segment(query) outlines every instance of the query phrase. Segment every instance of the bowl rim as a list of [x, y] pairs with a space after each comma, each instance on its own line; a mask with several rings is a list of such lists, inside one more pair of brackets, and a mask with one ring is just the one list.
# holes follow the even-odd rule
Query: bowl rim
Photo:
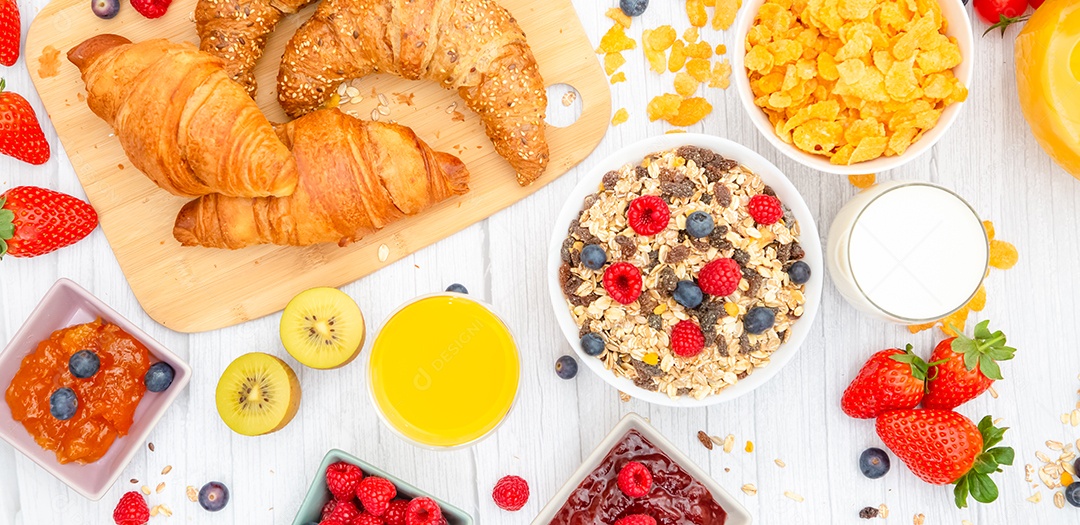
[[[933, 148], [954, 124], [967, 101], [955, 103], [944, 109], [937, 124], [909, 147], [901, 156], [883, 157], [846, 166], [831, 164], [827, 157], [807, 153], [780, 139], [762, 109], [756, 106], [744, 64], [746, 36], [760, 8], [768, 0], [748, 0], [740, 10], [735, 23], [735, 42], [736, 52], [732, 56], [733, 82], [742, 108], [760, 134], [786, 157], [814, 170], [839, 175], [851, 175], [882, 172], [898, 168], [914, 160]], [[963, 58], [960, 64], [953, 69], [955, 76], [969, 89], [968, 101], [973, 91], [975, 53], [973, 29], [970, 17], [960, 0], [937, 0], [948, 23], [947, 35], [956, 38]], [[946, 8], [950, 12], [945, 15]]]
[[[391, 431], [398, 438], [418, 448], [436, 451], [453, 451], [468, 448], [485, 440], [497, 432], [512, 415], [520, 399], [522, 388], [522, 357], [519, 343], [515, 333], [504, 317], [494, 306], [483, 300], [467, 294], [447, 291], [443, 291], [419, 295], [405, 301], [396, 307], [384, 318], [382, 323], [372, 338], [371, 348], [365, 361], [368, 399], [371, 403], [382, 425]], [[374, 393], [373, 368], [371, 362], [375, 354], [374, 348], [379, 336], [391, 319], [406, 308], [420, 301], [436, 297], [452, 297], [471, 301], [483, 307], [503, 325], [512, 340], [518, 363], [518, 372], [517, 383], [513, 398], [509, 407], [498, 423], [486, 433], [470, 441], [452, 446], [437, 446], [418, 441], [406, 435], [389, 421], [378, 402]]]
[[[15, 358], [16, 345], [31, 329], [31, 320], [47, 317], [51, 305], [65, 292], [75, 295], [88, 309], [98, 311], [103, 319], [118, 326], [145, 345], [153, 359], [167, 363], [174, 368], [175, 374], [174, 380], [157, 411], [136, 416], [135, 421], [145, 418], [148, 422], [141, 431], [130, 433], [117, 439], [110, 448], [120, 446], [120, 457], [109, 470], [101, 463], [61, 465], [56, 459], [53, 452], [42, 449], [34, 443], [33, 448], [23, 445], [4, 427], [0, 425], [0, 437], [25, 456], [80, 495], [94, 501], [100, 500], [112, 487], [163, 416], [189, 383], [192, 372], [190, 366], [183, 360], [132, 322], [72, 280], [60, 277], [49, 289], [0, 353], [0, 362], [10, 359], [16, 361], [20, 367], [22, 359], [37, 348], [37, 342]], [[96, 484], [80, 482], [82, 472], [95, 467], [104, 470], [103, 482]], [[63, 470], [73, 465], [81, 469], [73, 474]], [[12, 432], [27, 431], [19, 423]], [[50, 334], [64, 327], [50, 329]], [[72, 323], [66, 326], [72, 326], [80, 323]], [[5, 392], [9, 385], [3, 385]]]
[[646, 420], [634, 412], [626, 414], [600, 442], [561, 487], [557, 491], [532, 522], [531, 525], [548, 525], [570, 495], [591, 472], [596, 469], [607, 455], [630, 430], [637, 430], [652, 444], [687, 472], [697, 481], [703, 484], [727, 513], [726, 525], [750, 525], [753, 519], [748, 510], [700, 467], [690, 459]]
[[[427, 497], [435, 501], [444, 510], [444, 515], [449, 514], [453, 516], [456, 521], [450, 525], [474, 525], [474, 518], [463, 510], [374, 465], [338, 448], [332, 448], [324, 456], [292, 523], [296, 525], [304, 525], [312, 521], [319, 521], [308, 519], [307, 511], [309, 506], [313, 505], [317, 498], [321, 500], [326, 499], [329, 494], [326, 488], [325, 475], [326, 469], [333, 463], [340, 461], [345, 461], [360, 468], [366, 477], [373, 475], [386, 479], [394, 484], [400, 496], [404, 487], [406, 496], [411, 493], [410, 498]], [[320, 510], [325, 501], [318, 504]]]
[[[657, 405], [675, 407], [693, 407], [708, 406], [731, 400], [750, 392], [765, 383], [774, 376], [792, 359], [812, 328], [820, 304], [825, 268], [820, 239], [816, 223], [805, 201], [793, 184], [775, 165], [751, 149], [728, 139], [705, 134], [679, 133], [653, 136], [622, 147], [594, 165], [565, 198], [563, 207], [557, 216], [549, 245], [548, 264], [548, 290], [556, 320], [579, 361], [611, 386], [636, 398]], [[791, 330], [792, 336], [772, 354], [769, 366], [759, 368], [735, 385], [697, 401], [686, 395], [672, 400], [665, 394], [644, 390], [628, 379], [618, 377], [604, 368], [600, 360], [583, 352], [578, 343], [579, 329], [566, 305], [559, 281], [560, 253], [567, 226], [575, 217], [585, 196], [595, 191], [605, 173], [629, 163], [636, 163], [649, 154], [685, 145], [704, 147], [734, 160], [762, 178], [791, 210], [801, 225], [800, 244], [806, 252], [804, 259], [814, 269], [804, 291], [804, 314]]]

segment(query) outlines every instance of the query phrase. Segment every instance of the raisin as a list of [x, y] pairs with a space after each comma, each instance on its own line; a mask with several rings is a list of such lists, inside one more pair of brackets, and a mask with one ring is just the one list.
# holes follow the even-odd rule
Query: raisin
[[769, 186], [765, 185], [762, 190], [762, 193], [769, 196], [775, 197], [776, 195], [775, 191]]
[[675, 151], [677, 155], [689, 161], [693, 161], [697, 167], [702, 168], [713, 160], [714, 154], [710, 151], [706, 149], [693, 146], [682, 146]]
[[871, 519], [879, 517], [879, 509], [872, 507], [866, 507], [859, 511], [859, 517], [863, 519]]
[[730, 207], [732, 200], [732, 195], [729, 188], [724, 183], [717, 183], [713, 185], [713, 193], [715, 196], [716, 202], [720, 207], [725, 208]]
[[726, 341], [723, 335], [717, 334], [716, 336], [715, 343], [719, 354], [724, 357], [728, 357], [729, 355]]
[[587, 294], [589, 295], [581, 297], [574, 295], [569, 296], [569, 301], [576, 306], [582, 306], [587, 307], [600, 297], [594, 293]]
[[719, 226], [708, 237], [710, 245], [721, 250], [725, 250], [731, 248], [731, 243], [726, 238], [727, 228], [723, 226]]
[[648, 169], [643, 166], [637, 166], [634, 168], [634, 172], [637, 178], [640, 179], [648, 178], [649, 174]]
[[694, 193], [694, 186], [691, 181], [685, 179], [675, 182], [665, 182], [661, 184], [661, 196], [666, 199], [669, 198], [682, 198], [684, 199], [692, 197]]
[[706, 329], [703, 328], [702, 331], [704, 339], [704, 346], [707, 347], [712, 346], [717, 336], [715, 329], [712, 328]]
[[669, 267], [664, 267], [661, 271], [658, 278], [657, 288], [664, 296], [670, 296], [677, 286], [678, 280], [673, 270]]
[[[595, 204], [598, 199], [597, 194], [589, 194], [584, 198], [583, 204], [582, 211], [588, 210]], [[580, 215], [579, 218], [580, 221]]]
[[659, 332], [663, 332], [662, 321], [661, 316], [654, 314], [650, 314], [648, 317], [648, 325], [653, 329]]
[[690, 388], [686, 387], [682, 387], [682, 388], [677, 389], [676, 394], [678, 396], [685, 396], [690, 394], [692, 390]]
[[765, 279], [761, 275], [754, 271], [753, 275], [746, 276], [749, 283], [749, 287], [747, 291], [748, 296], [755, 297], [761, 289], [764, 283]]
[[635, 385], [645, 390], [650, 391], [656, 391], [658, 387], [653, 379], [649, 377], [642, 376], [639, 374], [633, 381]]
[[603, 176], [602, 181], [603, 186], [606, 191], [610, 191], [614, 189], [616, 184], [618, 181], [620, 176], [619, 172], [615, 171], [609, 171]]
[[749, 354], [752, 350], [749, 340], [748, 334], [744, 333], [740, 336], [739, 340], [740, 354], [744, 355]]
[[746, 378], [749, 374], [749, 372], [748, 371], [744, 371], [742, 372], [741, 372], [736, 375], [737, 379], [741, 380]]
[[721, 312], [722, 312], [726, 315], [722, 307], [717, 308], [710, 303], [710, 306], [698, 314], [699, 325], [702, 330], [706, 332], [712, 332], [718, 319], [722, 317]]
[[639, 298], [639, 307], [642, 313], [650, 314], [659, 304], [657, 300], [653, 298], [651, 294], [647, 293], [642, 293]]
[[563, 242], [560, 251], [560, 256], [561, 260], [565, 263], [571, 264], [571, 255], [570, 256], [571, 249], [575, 241], [572, 237], [567, 237]]
[[659, 252], [656, 250], [651, 250], [648, 255], [649, 259], [645, 269], [644, 273], [651, 273], [651, 272], [659, 262]]
[[650, 365], [638, 360], [633, 360], [632, 364], [639, 376], [652, 377], [659, 377], [663, 375], [663, 371], [656, 365]]
[[753, 269], [746, 267], [741, 267], [741, 271], [743, 278], [749, 280], [753, 278], [758, 275], [757, 271]]
[[732, 257], [739, 265], [744, 267], [748, 263], [750, 259], [750, 255], [746, 252], [740, 249], [735, 249]]
[[791, 244], [782, 244], [777, 247], [776, 257], [782, 264], [786, 264], [790, 260], [791, 256], [792, 246]]
[[564, 283], [568, 281], [572, 277], [570, 264], [565, 263], [560, 266], [559, 271], [559, 282]]
[[591, 320], [586, 320], [584, 324], [580, 327], [579, 334], [579, 338], [583, 337], [587, 334], [591, 332]]
[[703, 203], [704, 204], [710, 204], [714, 198], [712, 194], [710, 193], [703, 193], [699, 199], [699, 201]]
[[571, 251], [569, 255], [571, 259], [570, 264], [575, 267], [580, 264], [580, 250], [575, 250]]
[[685, 179], [685, 176], [684, 176], [675, 170], [668, 168], [661, 168], [659, 174], [659, 180], [663, 183], [667, 183], [678, 182]]
[[668, 252], [665, 262], [668, 264], [677, 264], [685, 260], [690, 255], [690, 248], [684, 245], [677, 245]]
[[580, 222], [580, 214], [578, 219], [572, 226], [572, 233], [586, 244], [599, 244], [600, 242], [598, 238], [590, 232], [588, 228], [583, 226]]
[[805, 252], [801, 246], [798, 242], [793, 242], [792, 245], [790, 258], [793, 260], [801, 260], [805, 256]]
[[707, 240], [696, 238], [691, 238], [690, 241], [693, 246], [697, 251], [702, 252], [707, 252], [711, 246]]
[[631, 259], [637, 252], [637, 246], [635, 242], [628, 237], [621, 235], [615, 237], [615, 242], [619, 245], [622, 259]]

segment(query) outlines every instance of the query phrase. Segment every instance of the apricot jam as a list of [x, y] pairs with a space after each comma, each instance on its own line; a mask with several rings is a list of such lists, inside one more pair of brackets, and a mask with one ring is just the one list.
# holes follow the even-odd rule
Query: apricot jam
[[[132, 424], [135, 411], [146, 390], [143, 379], [150, 365], [149, 351], [144, 345], [115, 325], [100, 320], [57, 330], [32, 353], [24, 358], [6, 393], [6, 401], [15, 420], [21, 422], [42, 448], [55, 452], [59, 463], [92, 463], [104, 456], [117, 438], [127, 434]], [[78, 405], [74, 416], [64, 421], [56, 419], [50, 412], [50, 395], [60, 387], [70, 387], [77, 395]], [[68, 367], [70, 356], [83, 349], [95, 351], [100, 359], [100, 369], [89, 378], [80, 379], [73, 376]]]

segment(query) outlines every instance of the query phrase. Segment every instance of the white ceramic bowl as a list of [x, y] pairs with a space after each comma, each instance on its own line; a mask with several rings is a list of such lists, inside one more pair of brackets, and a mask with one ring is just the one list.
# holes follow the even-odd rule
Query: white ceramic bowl
[[571, 494], [589, 474], [593, 472], [610, 452], [630, 430], [637, 430], [640, 434], [708, 489], [716, 501], [728, 514], [724, 525], [749, 525], [753, 522], [749, 512], [714, 480], [695, 464], [646, 421], [635, 413], [630, 413], [625, 416], [604, 439], [534, 519], [531, 525], [548, 525], [568, 499]]
[[[805, 201], [788, 178], [766, 159], [748, 148], [726, 139], [702, 134], [681, 133], [662, 135], [642, 140], [621, 149], [595, 165], [567, 197], [555, 223], [549, 249], [548, 271], [549, 293], [559, 326], [582, 363], [612, 386], [636, 398], [659, 405], [678, 407], [708, 406], [733, 399], [749, 392], [765, 383], [790, 361], [810, 331], [818, 309], [825, 270], [818, 230]], [[772, 356], [769, 366], [759, 368], [736, 384], [714, 395], [698, 400], [685, 396], [673, 399], [664, 394], [643, 389], [605, 369], [600, 360], [583, 352], [580, 347], [579, 330], [566, 304], [559, 280], [559, 269], [562, 263], [560, 252], [569, 225], [576, 217], [586, 196], [596, 191], [604, 174], [628, 163], [639, 163], [648, 154], [672, 149], [684, 145], [691, 145], [706, 148], [725, 157], [736, 161], [756, 174], [775, 191], [778, 198], [790, 208], [801, 227], [800, 245], [806, 250], [804, 260], [812, 269], [811, 279], [806, 284], [804, 314], [791, 330], [791, 335]]]
[[[829, 158], [805, 152], [781, 140], [776, 134], [773, 126], [762, 109], [756, 106], [744, 63], [746, 37], [764, 0], [747, 0], [739, 12], [736, 24], [736, 35], [732, 60], [734, 83], [742, 105], [757, 129], [768, 141], [786, 156], [810, 168], [823, 172], [848, 175], [855, 174], [878, 173], [896, 168], [913, 160], [932, 148], [956, 120], [965, 103], [952, 104], [944, 110], [936, 126], [927, 132], [902, 155], [885, 157], [848, 166], [831, 164]], [[974, 58], [974, 39], [971, 21], [961, 0], [938, 0], [944, 17], [948, 22], [947, 36], [956, 37], [963, 60], [954, 70], [954, 74], [970, 91], [972, 87]]]
[[0, 409], [0, 436], [25, 455], [80, 494], [92, 500], [99, 500], [108, 491], [142, 445], [153, 428], [190, 381], [191, 369], [186, 363], [125, 318], [70, 280], [61, 278], [48, 292], [0, 356], [0, 388], [6, 391], [24, 358], [35, 350], [40, 342], [48, 339], [53, 332], [74, 325], [91, 322], [98, 318], [116, 325], [147, 347], [152, 361], [162, 361], [172, 366], [175, 372], [173, 383], [166, 391], [159, 393], [146, 392], [135, 411], [133, 424], [127, 435], [117, 439], [102, 458], [95, 462], [84, 465], [76, 463], [60, 464], [53, 452], [41, 448], [21, 424], [14, 420], [6, 405]]

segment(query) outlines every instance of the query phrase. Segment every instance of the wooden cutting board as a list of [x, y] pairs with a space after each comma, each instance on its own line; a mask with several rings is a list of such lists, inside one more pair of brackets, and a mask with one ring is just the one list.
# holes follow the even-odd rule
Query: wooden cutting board
[[[130, 164], [110, 127], [90, 112], [85, 103], [85, 89], [77, 69], [65, 59], [66, 52], [87, 37], [112, 32], [136, 41], [159, 37], [198, 43], [193, 21], [194, 0], [176, 0], [163, 18], [145, 20], [124, 0], [117, 18], [101, 21], [92, 13], [88, 0], [55, 0], [43, 9], [31, 25], [24, 50], [33, 81], [89, 199], [98, 212], [102, 228], [137, 299], [150, 316], [168, 328], [183, 332], [210, 331], [280, 311], [295, 294], [314, 286], [340, 286], [370, 274], [400, 258], [448, 236], [528, 196], [584, 159], [605, 135], [611, 110], [609, 85], [570, 0], [502, 0], [526, 32], [546, 83], [572, 85], [580, 94], [582, 112], [579, 120], [565, 128], [547, 127], [552, 160], [545, 174], [529, 188], [518, 187], [512, 169], [494, 150], [478, 118], [467, 109], [456, 94], [429, 82], [409, 81], [386, 75], [373, 75], [355, 83], [364, 99], [341, 107], [367, 119], [380, 101], [373, 91], [384, 94], [392, 113], [379, 118], [410, 126], [435, 149], [459, 155], [471, 172], [471, 192], [397, 223], [344, 249], [332, 244], [300, 248], [264, 246], [234, 251], [181, 247], [172, 237], [173, 220], [186, 199], [175, 197], [156, 187]], [[271, 121], [287, 120], [274, 94], [276, 72], [286, 41], [315, 8], [311, 7], [279, 24], [256, 71], [260, 87], [258, 103]]]

